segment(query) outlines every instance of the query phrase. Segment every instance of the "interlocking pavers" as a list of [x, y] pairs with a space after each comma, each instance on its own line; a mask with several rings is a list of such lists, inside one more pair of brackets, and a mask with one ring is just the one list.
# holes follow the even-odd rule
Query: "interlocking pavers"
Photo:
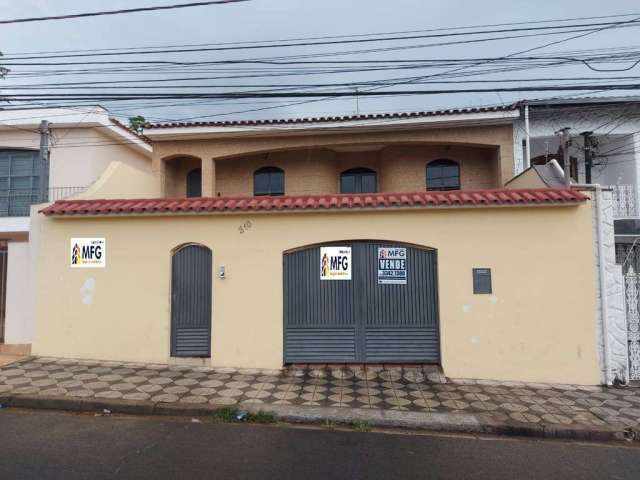
[[493, 380], [447, 379], [434, 366], [362, 365], [293, 365], [281, 370], [272, 370], [198, 367], [48, 358], [29, 358], [0, 368], [0, 394], [59, 396], [75, 398], [118, 399], [187, 404], [209, 404], [219, 406], [229, 406], [243, 403], [379, 409], [433, 413], [471, 413], [492, 421], [540, 425], [640, 428], [640, 388], [614, 388], [519, 382], [502, 382]]

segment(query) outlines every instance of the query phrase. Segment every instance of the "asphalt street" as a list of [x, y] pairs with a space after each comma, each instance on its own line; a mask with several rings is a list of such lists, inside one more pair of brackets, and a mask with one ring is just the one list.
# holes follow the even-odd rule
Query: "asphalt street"
[[422, 435], [384, 432], [363, 432], [270, 425], [248, 425], [195, 423], [190, 419], [177, 419], [82, 415], [53, 412], [4, 409], [0, 411], [0, 479], [92, 479], [121, 478], [162, 480], [167, 479], [455, 479], [640, 479], [640, 446], [628, 444], [591, 444], [554, 441], [488, 437]]

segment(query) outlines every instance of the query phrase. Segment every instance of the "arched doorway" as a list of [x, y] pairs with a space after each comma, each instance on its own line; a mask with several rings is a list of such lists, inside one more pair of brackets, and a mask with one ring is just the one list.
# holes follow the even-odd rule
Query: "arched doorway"
[[210, 249], [204, 246], [195, 244], [188, 244], [177, 249], [172, 255], [171, 310], [171, 357], [210, 357], [212, 314], [212, 254]]
[[[306, 247], [284, 253], [284, 363], [329, 363], [333, 362], [396, 363], [409, 362], [438, 363], [440, 359], [437, 282], [437, 259], [435, 250], [405, 243], [381, 241], [345, 241]], [[331, 262], [344, 267], [345, 276], [328, 279], [326, 270]]]

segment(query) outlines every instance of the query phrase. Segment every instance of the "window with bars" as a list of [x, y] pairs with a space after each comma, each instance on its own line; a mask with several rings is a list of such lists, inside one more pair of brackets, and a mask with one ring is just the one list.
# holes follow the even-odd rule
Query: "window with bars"
[[277, 167], [264, 167], [254, 171], [254, 196], [277, 196], [284, 195], [284, 171]]
[[40, 185], [40, 181], [38, 168], [39, 152], [30, 150], [6, 150], [0, 150], [0, 216], [29, 216], [29, 206], [47, 198], [41, 198], [40, 192], [42, 188], [46, 189], [48, 185]]
[[458, 190], [460, 189], [460, 168], [458, 163], [447, 159], [439, 159], [428, 163], [426, 169], [426, 191], [435, 191]]
[[342, 172], [340, 178], [340, 193], [373, 193], [377, 192], [377, 176], [375, 171], [367, 168], [354, 168]]

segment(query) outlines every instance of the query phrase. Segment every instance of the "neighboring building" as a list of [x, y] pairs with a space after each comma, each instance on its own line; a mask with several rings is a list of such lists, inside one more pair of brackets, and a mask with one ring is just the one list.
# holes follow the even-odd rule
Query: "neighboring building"
[[[82, 193], [100, 176], [115, 158], [138, 170], [150, 172], [151, 145], [109, 116], [101, 106], [69, 109], [36, 109], [0, 110], [0, 343], [6, 351], [28, 351], [34, 335], [33, 312], [35, 297], [35, 281], [38, 242], [30, 241], [30, 209], [32, 204], [72, 197]], [[41, 135], [38, 128], [42, 120], [49, 121], [49, 141], [44, 156], [40, 155]]]
[[[594, 98], [523, 101], [518, 104], [522, 112], [519, 120], [514, 123], [514, 167], [516, 175], [529, 166], [542, 165], [553, 159], [563, 168], [562, 150], [559, 136], [555, 133], [562, 128], [569, 127], [572, 138], [572, 144], [569, 151], [572, 177], [576, 183], [587, 184], [585, 157], [585, 140], [582, 133], [592, 132], [591, 149], [593, 156], [591, 183], [611, 188], [614, 196], [614, 213], [616, 220], [616, 242], [619, 261], [623, 261], [635, 239], [640, 235], [640, 97], [603, 97]], [[527, 124], [529, 124], [530, 152], [528, 160], [526, 146]], [[636, 271], [640, 266], [640, 247], [634, 255]], [[525, 119], [528, 110], [528, 123]]]
[[[557, 166], [563, 166], [563, 154], [557, 130], [569, 126], [572, 142], [569, 151], [572, 178], [575, 183], [583, 184], [588, 182], [586, 155], [588, 149], [592, 155], [591, 182], [611, 191], [613, 202], [612, 216], [615, 227], [615, 251], [617, 263], [621, 266], [624, 274], [624, 294], [626, 301], [627, 325], [617, 343], [628, 352], [628, 379], [640, 381], [640, 166], [640, 97], [603, 97], [594, 98], [524, 101], [517, 105], [521, 110], [521, 117], [514, 124], [515, 172], [519, 173], [531, 164], [531, 169], [513, 179], [509, 186], [536, 185], [543, 186], [549, 184], [537, 176], [541, 168], [552, 175], [557, 183]], [[528, 159], [526, 145], [527, 131], [530, 138], [530, 153]], [[556, 166], [544, 166], [549, 161], [558, 162]], [[590, 140], [585, 140], [584, 132], [591, 132]]]
[[513, 124], [520, 119], [519, 107], [502, 107], [402, 114], [294, 120], [152, 124], [144, 131], [153, 144], [152, 173], [116, 162], [81, 199], [59, 200], [31, 216], [43, 254], [39, 256], [34, 352], [39, 355], [145, 362], [184, 362], [220, 366], [277, 368], [290, 363], [438, 363], [450, 377], [592, 384], [611, 380], [602, 315], [607, 306], [597, 300], [605, 259], [593, 245], [612, 238], [612, 229], [601, 231], [596, 206], [601, 200], [597, 192], [563, 188], [504, 188], [515, 173]]

